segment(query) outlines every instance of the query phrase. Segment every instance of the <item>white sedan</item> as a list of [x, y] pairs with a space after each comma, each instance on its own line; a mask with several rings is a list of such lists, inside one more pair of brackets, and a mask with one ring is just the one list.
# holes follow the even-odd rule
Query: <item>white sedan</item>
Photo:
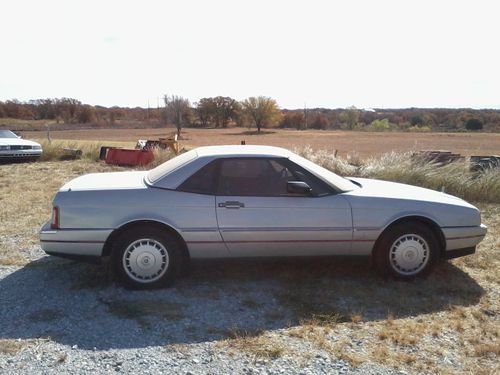
[[203, 146], [183, 154], [150, 171], [104, 173], [81, 176], [65, 184], [54, 197], [52, 220], [44, 225], [41, 231], [41, 246], [48, 254], [79, 259], [98, 259], [110, 255], [117, 275], [126, 285], [136, 288], [149, 288], [167, 285], [192, 258], [207, 258], [346, 255], [371, 256], [377, 269], [382, 273], [402, 278], [410, 278], [430, 272], [440, 259], [446, 259], [472, 254], [486, 233], [478, 209], [461, 199], [440, 192], [397, 183], [361, 178], [343, 178], [285, 149], [272, 146]]
[[21, 139], [22, 138], [9, 130], [4, 130], [0, 129], [0, 161], [34, 160], [40, 157], [42, 153], [42, 147], [39, 143], [27, 140]]

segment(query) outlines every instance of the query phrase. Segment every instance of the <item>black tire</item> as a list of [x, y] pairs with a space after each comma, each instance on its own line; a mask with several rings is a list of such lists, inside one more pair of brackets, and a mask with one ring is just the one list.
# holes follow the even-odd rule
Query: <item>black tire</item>
[[416, 277], [429, 274], [435, 266], [439, 258], [440, 249], [439, 244], [432, 230], [427, 226], [418, 222], [409, 222], [395, 225], [384, 232], [379, 239], [376, 244], [373, 255], [373, 262], [378, 272], [385, 276], [393, 276], [400, 279], [412, 279]]
[[177, 239], [169, 233], [164, 230], [154, 227], [138, 226], [125, 231], [113, 244], [112, 251], [112, 261], [115, 275], [124, 286], [131, 289], [153, 289], [165, 287], [170, 285], [180, 272], [182, 261], [181, 252]]

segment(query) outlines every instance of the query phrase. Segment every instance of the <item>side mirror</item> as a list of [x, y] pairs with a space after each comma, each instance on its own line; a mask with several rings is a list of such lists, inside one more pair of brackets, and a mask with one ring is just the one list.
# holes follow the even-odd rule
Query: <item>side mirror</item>
[[308, 195], [310, 194], [312, 190], [308, 184], [304, 182], [300, 181], [288, 181], [287, 184], [287, 192], [290, 193], [295, 194]]

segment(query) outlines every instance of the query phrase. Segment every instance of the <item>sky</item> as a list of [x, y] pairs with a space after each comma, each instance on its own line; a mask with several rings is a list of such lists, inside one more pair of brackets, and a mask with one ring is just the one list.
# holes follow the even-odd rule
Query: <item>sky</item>
[[152, 1], [102, 0], [98, 1], [0, 0], [2, 17], [0, 24], [0, 100], [72, 97], [91, 105], [156, 107], [159, 98], [166, 94], [186, 97], [193, 103], [201, 98], [222, 95], [240, 100], [252, 96], [274, 97], [282, 108], [341, 108], [354, 105], [359, 108], [458, 107], [500, 109], [500, 1], [397, 0], [289, 1], [267, 0], [206, 0]]

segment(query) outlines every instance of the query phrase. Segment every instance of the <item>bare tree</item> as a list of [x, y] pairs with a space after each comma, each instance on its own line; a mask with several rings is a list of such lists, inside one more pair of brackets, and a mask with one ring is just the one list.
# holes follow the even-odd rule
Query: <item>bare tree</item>
[[189, 100], [180, 96], [172, 95], [170, 96], [166, 95], [164, 96], [165, 110], [166, 120], [171, 123], [175, 125], [177, 129], [177, 134], [180, 138], [181, 129], [187, 122], [191, 115], [191, 109]]

